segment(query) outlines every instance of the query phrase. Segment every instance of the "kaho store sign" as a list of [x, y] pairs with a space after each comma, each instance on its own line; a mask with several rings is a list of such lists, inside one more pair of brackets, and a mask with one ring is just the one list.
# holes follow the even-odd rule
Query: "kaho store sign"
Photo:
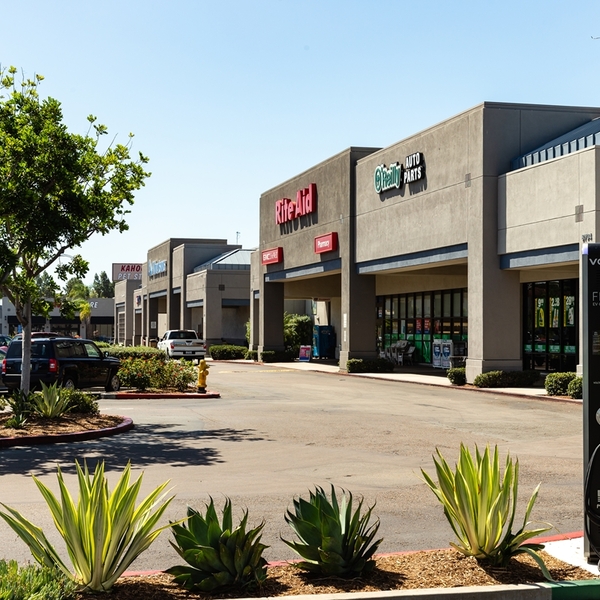
[[283, 198], [275, 202], [275, 218], [276, 224], [284, 224], [305, 215], [315, 212], [316, 208], [316, 183], [310, 183], [309, 187], [297, 191], [295, 202], [288, 198]]
[[406, 157], [404, 164], [397, 162], [387, 167], [383, 164], [376, 167], [374, 174], [374, 185], [376, 193], [381, 193], [394, 188], [399, 189], [404, 184], [411, 183], [423, 179], [425, 175], [425, 167], [423, 155], [420, 151]]

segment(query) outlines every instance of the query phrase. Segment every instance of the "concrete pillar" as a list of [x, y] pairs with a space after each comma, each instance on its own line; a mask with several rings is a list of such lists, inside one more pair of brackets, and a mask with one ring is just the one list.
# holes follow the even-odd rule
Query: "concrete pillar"
[[468, 382], [472, 382], [478, 374], [494, 370], [522, 370], [521, 335], [521, 292], [518, 272], [500, 270], [497, 237], [497, 177], [488, 177], [473, 184], [472, 193], [477, 194], [484, 200], [470, 202], [468, 237], [468, 321], [469, 325], [468, 340], [468, 358], [466, 362], [466, 374]]
[[262, 286], [259, 304], [259, 345], [258, 349], [259, 353], [265, 350], [284, 350], [283, 324], [284, 304], [284, 285], [281, 283], [264, 283]]
[[339, 364], [341, 370], [345, 370], [347, 360], [351, 358], [367, 358], [372, 359], [376, 357], [376, 301], [375, 276], [359, 276], [352, 270], [342, 269], [342, 316], [341, 331], [338, 335], [338, 343], [341, 347]]

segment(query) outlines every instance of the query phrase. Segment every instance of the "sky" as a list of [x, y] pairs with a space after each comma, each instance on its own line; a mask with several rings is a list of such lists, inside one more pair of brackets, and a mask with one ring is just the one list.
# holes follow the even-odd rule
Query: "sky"
[[258, 247], [260, 194], [351, 146], [386, 147], [485, 101], [588, 106], [600, 106], [600, 9], [599, 1], [477, 0], [125, 0], [0, 0], [3, 18], [0, 40], [0, 66], [14, 65], [27, 76], [44, 75], [39, 95], [61, 101], [65, 124], [71, 132], [85, 134], [90, 113], [108, 127], [109, 137], [125, 143], [130, 132], [134, 133], [133, 151], [148, 155], [152, 175], [135, 195], [126, 232], [92, 236], [82, 247], [71, 251], [89, 261], [88, 283], [103, 270], [111, 275], [112, 263], [145, 262], [148, 250], [171, 237], [218, 238], [250, 248]]

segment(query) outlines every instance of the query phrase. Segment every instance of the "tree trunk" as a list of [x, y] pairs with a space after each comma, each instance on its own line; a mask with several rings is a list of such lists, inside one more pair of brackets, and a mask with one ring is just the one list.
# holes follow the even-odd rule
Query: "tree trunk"
[[31, 302], [29, 301], [23, 305], [23, 319], [22, 356], [21, 383], [21, 389], [25, 394], [29, 394], [30, 386], [31, 358], [31, 331], [32, 327], [31, 306]]

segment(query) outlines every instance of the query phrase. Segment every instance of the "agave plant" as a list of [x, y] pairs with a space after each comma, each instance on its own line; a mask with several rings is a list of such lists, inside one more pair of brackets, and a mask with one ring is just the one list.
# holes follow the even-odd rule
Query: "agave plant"
[[42, 389], [41, 393], [36, 393], [32, 395], [33, 411], [43, 417], [53, 419], [61, 416], [70, 410], [70, 406], [71, 402], [68, 394], [63, 394], [63, 391], [58, 387], [58, 383], [56, 382], [49, 386], [41, 382]]
[[323, 574], [346, 577], [357, 576], [372, 569], [376, 563], [372, 558], [382, 540], [373, 541], [379, 527], [379, 520], [369, 526], [373, 505], [361, 517], [362, 498], [353, 513], [353, 495], [343, 489], [341, 503], [338, 502], [334, 486], [331, 485], [331, 502], [322, 488], [317, 486], [315, 492], [310, 491], [310, 497], [308, 501], [301, 498], [294, 500], [294, 511], [286, 511], [285, 519], [301, 542], [294, 542], [281, 539], [304, 559], [296, 565], [306, 570]]
[[545, 546], [526, 541], [549, 530], [551, 526], [534, 529], [527, 529], [531, 524], [529, 519], [538, 494], [540, 484], [536, 487], [529, 500], [521, 527], [516, 533], [512, 532], [516, 509], [518, 490], [519, 461], [513, 462], [508, 453], [502, 477], [497, 446], [492, 455], [488, 445], [482, 455], [477, 447], [474, 460], [468, 448], [461, 444], [459, 459], [454, 473], [437, 448], [437, 458], [433, 456], [438, 480], [437, 485], [424, 470], [420, 470], [426, 482], [443, 506], [445, 515], [458, 539], [458, 543], [450, 542], [452, 546], [465, 555], [484, 560], [496, 566], [506, 566], [512, 556], [526, 552], [537, 562], [547, 578], [551, 578], [538, 552]]
[[264, 522], [257, 527], [246, 532], [248, 514], [246, 510], [239, 526], [233, 530], [231, 501], [226, 497], [221, 524], [211, 498], [204, 516], [189, 506], [187, 522], [171, 525], [176, 543], [170, 543], [187, 564], [173, 567], [165, 571], [175, 576], [173, 580], [187, 589], [210, 592], [218, 588], [231, 587], [243, 588], [261, 584], [266, 579], [266, 561], [261, 554], [268, 547], [260, 543], [261, 533], [264, 526]]
[[104, 474], [104, 462], [98, 463], [92, 477], [85, 463], [83, 470], [76, 461], [80, 496], [76, 506], [66, 486], [59, 466], [57, 474], [61, 498], [56, 497], [38, 478], [33, 478], [49, 507], [56, 527], [65, 542], [75, 573], [71, 573], [48, 540], [42, 530], [30, 522], [17, 511], [3, 504], [8, 512], [0, 511], [0, 515], [29, 547], [35, 560], [42, 565], [51, 568], [55, 567], [73, 579], [82, 591], [100, 592], [109, 590], [118, 578], [141, 553], [148, 548], [161, 531], [170, 525], [154, 528], [173, 497], [165, 498], [163, 491], [168, 482], [163, 483], [148, 495], [136, 508], [135, 504], [142, 480], [142, 475], [130, 486], [130, 463], [126, 466], [113, 492], [109, 494], [108, 484]]

